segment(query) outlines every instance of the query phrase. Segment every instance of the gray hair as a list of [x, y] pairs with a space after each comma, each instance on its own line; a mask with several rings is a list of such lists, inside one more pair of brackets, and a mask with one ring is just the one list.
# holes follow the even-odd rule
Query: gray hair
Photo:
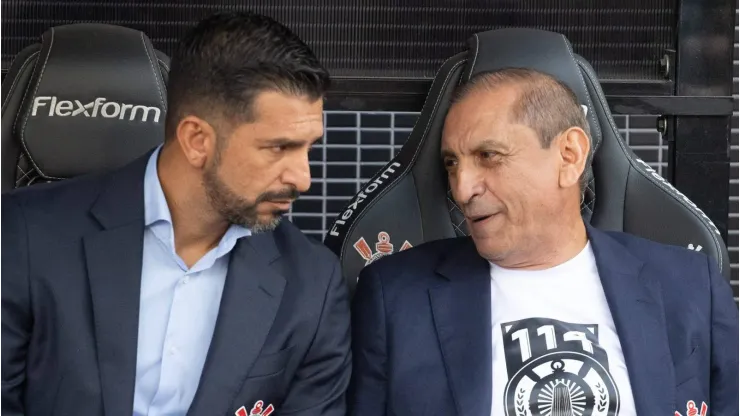
[[554, 138], [567, 129], [573, 127], [579, 127], [586, 133], [591, 144], [584, 169], [579, 182], [582, 194], [590, 179], [590, 174], [593, 157], [593, 141], [591, 137], [590, 128], [583, 109], [576, 95], [567, 85], [551, 76], [536, 70], [524, 68], [506, 68], [498, 70], [479, 73], [474, 76], [466, 83], [457, 88], [453, 96], [452, 103], [459, 102], [472, 93], [479, 91], [491, 91], [503, 85], [516, 85], [520, 91], [518, 99], [511, 109], [510, 117], [514, 121], [532, 128], [537, 134], [543, 148], [549, 148]]

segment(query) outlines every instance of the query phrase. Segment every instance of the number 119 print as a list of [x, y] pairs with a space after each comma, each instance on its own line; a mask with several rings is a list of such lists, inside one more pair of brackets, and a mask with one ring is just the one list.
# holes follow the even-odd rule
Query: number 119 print
[[546, 318], [530, 318], [501, 324], [506, 365], [509, 380], [506, 386], [504, 402], [507, 416], [619, 416], [619, 391], [609, 371], [607, 352], [599, 345], [598, 325], [574, 324]]

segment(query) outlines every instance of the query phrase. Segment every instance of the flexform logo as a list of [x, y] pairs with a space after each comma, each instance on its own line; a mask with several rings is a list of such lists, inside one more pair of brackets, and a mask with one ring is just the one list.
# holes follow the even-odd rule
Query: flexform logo
[[338, 219], [336, 219], [334, 224], [329, 233], [332, 236], [336, 237], [340, 236], [338, 228], [345, 225], [348, 221], [360, 207], [359, 205], [363, 203], [367, 199], [369, 195], [376, 191], [389, 177], [389, 175], [395, 173], [397, 169], [401, 167], [401, 164], [397, 162], [392, 162], [385, 170], [361, 191], [358, 193]]
[[149, 122], [151, 113], [153, 123], [158, 123], [161, 115], [161, 111], [158, 107], [141, 105], [127, 104], [110, 101], [103, 97], [99, 97], [92, 101], [87, 103], [83, 103], [78, 100], [60, 100], [55, 96], [39, 96], [34, 99], [31, 116], [37, 116], [37, 114], [44, 114], [50, 117], [75, 117], [79, 116], [91, 118], [95, 118], [99, 117], [112, 119], [113, 118], [121, 120], [127, 119], [130, 121], [139, 120], [142, 122]]

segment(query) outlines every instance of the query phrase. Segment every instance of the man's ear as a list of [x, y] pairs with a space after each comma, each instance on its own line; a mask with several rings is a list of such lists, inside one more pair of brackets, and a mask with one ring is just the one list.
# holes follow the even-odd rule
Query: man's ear
[[195, 168], [203, 168], [210, 157], [215, 154], [216, 146], [217, 134], [211, 124], [200, 118], [192, 115], [181, 119], [177, 127], [175, 139], [178, 143], [187, 161]]
[[559, 178], [559, 185], [563, 188], [568, 188], [574, 186], [578, 186], [580, 177], [584, 171], [587, 160], [590, 153], [590, 139], [584, 130], [578, 127], [571, 127], [560, 134], [556, 139], [558, 144], [561, 158], [561, 162]]

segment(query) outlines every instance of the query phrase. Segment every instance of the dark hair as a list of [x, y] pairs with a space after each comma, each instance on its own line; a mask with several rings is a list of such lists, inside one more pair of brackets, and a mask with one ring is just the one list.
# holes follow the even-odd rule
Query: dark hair
[[484, 72], [477, 74], [455, 91], [452, 102], [457, 102], [476, 91], [491, 91], [503, 85], [515, 85], [520, 93], [511, 109], [510, 117], [512, 121], [525, 125], [533, 129], [538, 134], [542, 148], [549, 148], [554, 138], [567, 129], [573, 127], [579, 127], [587, 134], [591, 142], [591, 148], [587, 157], [584, 173], [581, 177], [581, 189], [584, 190], [589, 179], [589, 172], [592, 161], [593, 148], [588, 121], [575, 93], [565, 84], [551, 76], [536, 70], [525, 68], [507, 68], [499, 70]]
[[266, 16], [248, 12], [227, 12], [213, 15], [199, 22], [178, 44], [172, 58], [168, 84], [168, 109], [166, 123], [166, 138], [174, 137], [179, 121], [187, 115], [195, 115], [212, 122], [220, 118], [229, 123], [241, 123], [253, 121], [254, 115], [252, 105], [255, 97], [263, 91], [272, 90], [316, 100], [323, 97], [329, 86], [329, 75], [308, 46], [285, 26]]

